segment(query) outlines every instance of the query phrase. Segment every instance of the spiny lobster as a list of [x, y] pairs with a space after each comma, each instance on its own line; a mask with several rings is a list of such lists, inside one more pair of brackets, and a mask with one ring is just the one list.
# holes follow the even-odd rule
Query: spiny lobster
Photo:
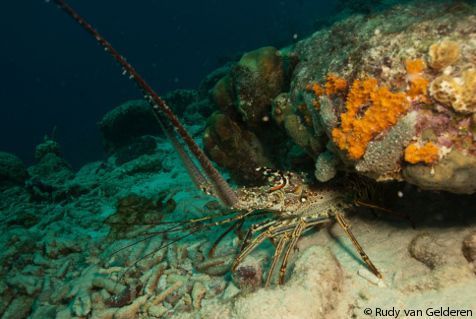
[[[190, 135], [169, 106], [148, 84], [130, 64], [112, 46], [106, 39], [63, 0], [52, 0], [88, 32], [119, 64], [127, 75], [134, 80], [143, 93], [145, 99], [151, 106], [156, 119], [177, 152], [195, 185], [207, 193], [219, 198], [222, 204], [228, 208], [226, 212], [189, 220], [172, 227], [165, 231], [187, 230], [191, 234], [205, 227], [231, 224], [227, 232], [241, 227], [245, 220], [258, 216], [265, 216], [262, 221], [252, 224], [243, 240], [242, 246], [232, 265], [232, 271], [259, 245], [269, 238], [276, 244], [274, 255], [267, 275], [266, 286], [270, 284], [274, 270], [280, 261], [279, 283], [284, 282], [289, 257], [303, 233], [315, 226], [328, 224], [336, 221], [347, 235], [365, 263], [377, 277], [382, 278], [382, 275], [367, 255], [350, 230], [350, 226], [343, 215], [343, 211], [357, 204], [367, 205], [350, 194], [358, 189], [333, 188], [326, 186], [310, 186], [301, 175], [290, 172], [281, 172], [265, 168], [263, 172], [268, 178], [272, 185], [253, 187], [242, 187], [236, 190], [232, 189]], [[210, 252], [216, 247], [216, 241]], [[200, 166], [194, 163], [194, 158]]]

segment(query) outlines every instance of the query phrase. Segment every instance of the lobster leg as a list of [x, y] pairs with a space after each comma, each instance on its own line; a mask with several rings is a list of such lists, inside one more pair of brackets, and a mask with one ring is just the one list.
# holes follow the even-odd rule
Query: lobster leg
[[211, 258], [214, 256], [215, 252], [216, 249], [225, 236], [233, 230], [239, 228], [243, 224], [244, 220], [240, 220], [234, 223], [221, 234], [215, 241], [211, 247], [208, 253], [208, 257]]
[[265, 287], [268, 287], [270, 284], [273, 272], [278, 261], [287, 242], [289, 241], [290, 237], [289, 232], [286, 232], [281, 236], [277, 245], [275, 249], [275, 253], [274, 254], [272, 263], [268, 271]]
[[255, 228], [248, 232], [247, 237], [251, 237], [254, 232], [263, 228], [268, 227], [253, 240], [250, 240], [249, 244], [245, 244], [236, 258], [232, 265], [232, 271], [236, 270], [239, 264], [258, 246], [266, 239], [276, 237], [285, 233], [290, 229], [290, 225], [283, 225], [278, 221], [265, 222], [267, 223], [258, 224], [258, 227]]
[[360, 255], [363, 260], [374, 274], [379, 278], [382, 279], [383, 277], [382, 275], [376, 267], [372, 262], [359, 243], [353, 234], [350, 229], [350, 224], [347, 223], [347, 222], [342, 215], [343, 214], [336, 212], [335, 217], [338, 223], [350, 239], [352, 243]]
[[270, 237], [272, 237], [271, 234], [271, 229], [270, 231], [269, 229], [258, 235], [255, 239], [252, 240], [250, 244], [245, 247], [235, 259], [232, 265], [232, 271], [235, 271], [238, 266], [244, 259], [247, 256], [259, 245], [266, 239]]
[[303, 232], [308, 226], [303, 220], [300, 220], [299, 222], [293, 231], [291, 235], [292, 240], [287, 249], [284, 255], [280, 270], [279, 283], [283, 285], [286, 272], [287, 264], [290, 254], [296, 246], [297, 243]]
[[269, 221], [265, 221], [257, 224], [253, 224], [248, 230], [242, 242], [242, 244], [240, 248], [240, 252], [244, 250], [244, 248], [248, 246], [251, 240], [251, 237], [257, 232], [265, 228], [267, 228], [272, 226], [277, 223], [276, 222], [275, 220], [271, 220]]

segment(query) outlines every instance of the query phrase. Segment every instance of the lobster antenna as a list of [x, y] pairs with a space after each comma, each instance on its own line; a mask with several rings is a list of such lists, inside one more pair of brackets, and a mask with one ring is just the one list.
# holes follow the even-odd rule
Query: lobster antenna
[[129, 77], [134, 80], [144, 94], [144, 97], [152, 107], [154, 113], [159, 114], [161, 111], [165, 115], [181, 137], [191, 152], [196, 158], [205, 173], [209, 178], [215, 190], [216, 194], [225, 205], [232, 207], [237, 203], [238, 199], [234, 191], [215, 168], [211, 162], [190, 135], [170, 108], [139, 74], [125, 59], [125, 58], [116, 51], [109, 42], [71, 7], [63, 0], [51, 0], [55, 3], [96, 39], [96, 40], [121, 66]]
[[187, 171], [190, 177], [197, 188], [206, 192], [210, 191], [210, 183], [195, 164], [190, 156], [185, 150], [176, 137], [172, 127], [163, 122], [160, 118], [156, 112], [154, 114], [160, 126], [176, 151], [183, 164]]

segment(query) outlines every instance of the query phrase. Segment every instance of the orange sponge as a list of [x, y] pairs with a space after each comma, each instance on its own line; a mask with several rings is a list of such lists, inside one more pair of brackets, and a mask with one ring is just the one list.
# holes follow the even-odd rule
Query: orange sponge
[[408, 110], [409, 106], [407, 96], [404, 92], [394, 93], [384, 86], [379, 87], [377, 80], [374, 78], [367, 78], [363, 80], [355, 80], [352, 85], [347, 97], [346, 104], [346, 112], [341, 115], [341, 126], [332, 130], [332, 137], [334, 141], [340, 149], [346, 150], [350, 158], [356, 160], [363, 156], [369, 142], [380, 133], [397, 123], [398, 119]]
[[423, 72], [426, 68], [426, 66], [425, 62], [421, 59], [415, 59], [411, 60], [406, 60], [405, 63], [407, 73], [411, 75], [412, 74], [419, 74]]
[[347, 86], [348, 85], [346, 80], [340, 77], [333, 73], [329, 73], [327, 76], [326, 80], [325, 89], [325, 94], [328, 95], [332, 95], [346, 90]]
[[405, 150], [404, 155], [405, 161], [410, 162], [408, 163], [414, 164], [422, 162], [428, 164], [434, 163], [438, 160], [439, 156], [439, 149], [433, 142], [429, 142], [424, 145], [420, 147], [418, 143], [413, 143], [407, 146]]
[[423, 103], [429, 103], [430, 101], [428, 94], [428, 88], [429, 82], [427, 78], [422, 74], [426, 68], [425, 62], [422, 59], [406, 60], [405, 63], [407, 73], [408, 83], [409, 83], [408, 96], [415, 100], [419, 101]]

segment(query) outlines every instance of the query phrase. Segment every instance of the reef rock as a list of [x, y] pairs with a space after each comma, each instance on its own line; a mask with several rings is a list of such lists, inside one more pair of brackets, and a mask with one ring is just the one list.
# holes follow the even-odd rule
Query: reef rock
[[36, 146], [34, 155], [36, 160], [40, 161], [44, 157], [49, 154], [54, 154], [58, 156], [61, 156], [60, 146], [58, 142], [55, 140], [47, 136], [45, 136], [43, 141], [44, 142]]
[[115, 154], [116, 158], [116, 164], [119, 165], [129, 162], [143, 155], [149, 155], [155, 153], [157, 145], [155, 138], [149, 135], [138, 137], [129, 142], [128, 144], [121, 147], [117, 150]]
[[218, 110], [230, 116], [237, 117], [237, 112], [234, 106], [235, 102], [233, 85], [229, 72], [222, 77], [222, 78], [218, 80], [210, 91], [210, 98]]
[[230, 68], [235, 64], [233, 63], [229, 63], [215, 70], [210, 73], [203, 79], [199, 85], [198, 91], [198, 95], [200, 99], [203, 99], [208, 97], [217, 83], [219, 81], [224, 77], [230, 72]]
[[256, 175], [255, 169], [262, 166], [269, 166], [270, 162], [260, 141], [254, 133], [246, 129], [238, 122], [236, 122], [226, 115], [218, 112], [210, 117], [203, 139], [206, 152], [221, 166], [231, 170], [233, 176], [240, 180], [252, 180]]
[[205, 98], [196, 102], [195, 102], [188, 105], [183, 115], [184, 122], [187, 124], [194, 125], [198, 123], [206, 122], [206, 118], [208, 118], [214, 111], [214, 106], [212, 102], [211, 102], [209, 98]]
[[32, 180], [33, 184], [42, 183], [40, 184], [52, 186], [52, 188], [63, 185], [67, 181], [74, 177], [74, 173], [70, 165], [64, 158], [60, 156], [55, 153], [47, 153], [40, 159], [38, 163], [28, 168], [28, 172], [33, 178]]
[[20, 184], [24, 182], [28, 176], [26, 168], [23, 162], [16, 156], [10, 153], [0, 152], [0, 186], [16, 184]]
[[161, 130], [148, 103], [142, 100], [131, 100], [120, 105], [107, 113], [98, 124], [103, 138], [104, 145], [106, 152], [111, 153], [115, 151], [121, 147], [125, 146], [135, 139], [145, 135], [156, 135], [160, 134]]
[[27, 296], [24, 296], [20, 295], [11, 302], [9, 306], [6, 310], [2, 317], [3, 318], [20, 319], [27, 318], [30, 312], [33, 305], [34, 299]]
[[[364, 21], [357, 16], [338, 23], [329, 29], [318, 32], [295, 47], [300, 56], [310, 57], [298, 64], [293, 78], [291, 94], [293, 104], [304, 103], [314, 107], [322, 124], [324, 115], [320, 107], [324, 97], [337, 116], [338, 122], [330, 126], [315, 126], [318, 130], [323, 128], [331, 143], [328, 149], [337, 154], [344, 165], [377, 180], [406, 180], [423, 188], [443, 190], [459, 193], [472, 193], [476, 191], [476, 185], [473, 180], [476, 173], [476, 149], [473, 111], [476, 94], [475, 73], [476, 32], [474, 15], [476, 8], [468, 4], [441, 4], [429, 6], [423, 3], [415, 3], [405, 8], [397, 7]], [[344, 37], [353, 40], [340, 46], [336, 54], [330, 55]], [[359, 30], [351, 37], [347, 37], [346, 29]], [[316, 97], [310, 102], [305, 90]]]
[[230, 75], [234, 84], [234, 89], [236, 96], [236, 105], [237, 109], [246, 123], [251, 126], [259, 126], [261, 122], [265, 122], [269, 120], [272, 99], [282, 92], [284, 87], [284, 73], [283, 62], [280, 51], [272, 47], [265, 47], [244, 54]]
[[189, 105], [198, 101], [198, 93], [194, 90], [190, 90], [181, 89], [175, 90], [169, 92], [162, 97], [166, 102], [174, 111], [178, 116], [182, 116], [185, 111]]
[[[445, 190], [457, 193], [472, 193], [476, 191], [474, 179], [476, 172], [476, 89], [476, 6], [465, 2], [452, 3], [415, 2], [402, 6], [394, 6], [387, 10], [374, 12], [371, 16], [354, 15], [318, 32], [288, 48], [280, 49], [266, 47], [248, 53], [219, 80], [211, 91], [212, 100], [225, 115], [256, 136], [256, 144], [260, 143], [275, 167], [281, 164], [274, 158], [282, 159], [289, 155], [285, 151], [278, 154], [272, 152], [284, 146], [269, 138], [270, 134], [277, 132], [269, 122], [271, 120], [286, 135], [281, 141], [291, 141], [303, 149], [316, 163], [315, 177], [321, 181], [327, 181], [337, 174], [337, 170], [351, 170], [379, 181], [404, 180], [426, 189]], [[230, 142], [225, 153], [209, 152], [212, 158], [223, 166], [223, 158], [242, 152]], [[468, 158], [462, 161], [455, 154], [463, 154]], [[234, 165], [226, 164], [227, 169], [235, 170]]]
[[[232, 171], [233, 176], [242, 176], [241, 181], [249, 179], [252, 175], [244, 174], [240, 167], [247, 165], [251, 169], [264, 165], [279, 166], [279, 162], [286, 159], [285, 154], [290, 150], [289, 139], [284, 133], [286, 127], [308, 146], [310, 133], [301, 134], [303, 128], [299, 120], [291, 116], [290, 117], [280, 116], [289, 124], [277, 123], [271, 117], [277, 116], [287, 99], [282, 93], [288, 90], [291, 74], [296, 62], [294, 54], [285, 49], [279, 50], [273, 47], [264, 47], [244, 54], [238, 62], [229, 68], [225, 75], [218, 80], [210, 91], [210, 100], [223, 116], [234, 123], [234, 127], [239, 127], [241, 136], [247, 136], [244, 141], [237, 143], [228, 143], [226, 147], [228, 153], [227, 157], [232, 158], [234, 154], [242, 154], [238, 157], [244, 160], [240, 165], [226, 165], [223, 160], [224, 154], [215, 152], [209, 152], [210, 157], [221, 165]], [[258, 148], [258, 161], [256, 155], [244, 156], [242, 144], [245, 140], [249, 144], [253, 144], [252, 148]], [[211, 129], [205, 132], [205, 140], [214, 145], [223, 144], [215, 135], [209, 135]], [[216, 116], [212, 116], [207, 127], [214, 125]]]
[[463, 254], [469, 263], [470, 262], [472, 265], [473, 271], [476, 272], [476, 231], [470, 234], [464, 239], [463, 244], [463, 249], [462, 247]]
[[[287, 106], [274, 109], [273, 118], [278, 123], [283, 123], [290, 138], [316, 158], [316, 177], [323, 182], [335, 173], [320, 176], [331, 169], [353, 170], [376, 180], [404, 180], [426, 189], [445, 190], [457, 193], [474, 193], [476, 189], [476, 121], [475, 111], [476, 91], [476, 6], [464, 2], [452, 3], [416, 2], [403, 6], [396, 6], [368, 17], [354, 15], [314, 34], [295, 45], [292, 49], [300, 59], [292, 76]], [[330, 163], [318, 155], [325, 150], [334, 154], [337, 161]], [[311, 140], [317, 148], [308, 147]]]
[[476, 157], [471, 155], [465, 154], [457, 150], [453, 150], [437, 163], [431, 167], [423, 164], [407, 166], [403, 171], [403, 175], [408, 182], [416, 184], [425, 189], [440, 190], [444, 190], [457, 193], [473, 193], [476, 189]]

